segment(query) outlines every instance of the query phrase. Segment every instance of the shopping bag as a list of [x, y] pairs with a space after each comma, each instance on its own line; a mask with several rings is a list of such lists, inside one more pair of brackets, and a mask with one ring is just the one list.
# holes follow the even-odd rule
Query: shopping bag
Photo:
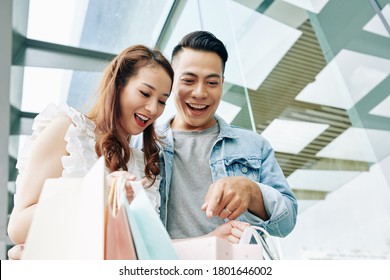
[[214, 236], [209, 237], [203, 237], [179, 240], [173, 243], [177, 253], [181, 259], [186, 260], [259, 260], [263, 259], [262, 246], [258, 244], [234, 244], [222, 238]]
[[250, 244], [252, 239], [258, 244], [262, 246], [264, 258], [266, 260], [275, 260], [280, 259], [280, 255], [273, 239], [265, 229], [257, 226], [248, 226], [244, 231], [240, 239], [239, 244]]
[[105, 246], [105, 260], [133, 260], [137, 259], [136, 251], [135, 250], [132, 235], [125, 208], [126, 206], [125, 202], [126, 196], [125, 184], [126, 180], [124, 177], [114, 178], [110, 191], [106, 208]]
[[163, 224], [158, 214], [152, 205], [140, 181], [131, 182], [134, 192], [134, 197], [130, 204], [125, 198], [124, 204], [128, 203], [126, 208], [128, 217], [138, 259], [143, 260], [161, 260], [166, 259], [171, 260], [178, 259], [178, 256], [173, 246], [172, 241]]
[[174, 246], [180, 258], [184, 260], [262, 260], [279, 259], [279, 255], [272, 239], [268, 232], [262, 228], [254, 226], [249, 226], [244, 231], [239, 243], [235, 244], [216, 236], [195, 238], [179, 240], [174, 242]]
[[107, 199], [105, 192], [104, 158], [100, 158], [84, 178], [69, 178], [47, 179], [44, 184], [25, 243], [22, 259], [55, 259], [59, 260], [70, 259], [104, 259], [104, 233], [105, 203]]

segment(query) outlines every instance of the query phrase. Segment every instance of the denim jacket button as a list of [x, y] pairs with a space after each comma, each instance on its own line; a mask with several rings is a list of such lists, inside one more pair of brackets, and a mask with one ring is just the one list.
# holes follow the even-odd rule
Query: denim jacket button
[[243, 173], [247, 173], [248, 171], [247, 167], [242, 167], [242, 169], [241, 169]]

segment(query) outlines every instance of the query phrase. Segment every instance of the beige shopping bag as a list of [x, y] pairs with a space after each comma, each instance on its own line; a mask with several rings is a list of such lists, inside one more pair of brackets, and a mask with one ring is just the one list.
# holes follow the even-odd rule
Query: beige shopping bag
[[105, 207], [107, 200], [107, 196], [105, 192], [105, 183], [104, 158], [100, 158], [84, 178], [71, 178], [47, 179], [43, 187], [26, 241], [23, 254], [22, 259], [55, 259], [59, 260], [68, 259], [104, 259], [104, 237]]
[[126, 196], [125, 184], [127, 180], [123, 177], [114, 178], [113, 184], [111, 186], [108, 201], [106, 208], [105, 233], [105, 260], [137, 260], [137, 255], [135, 249], [133, 237], [126, 211], [126, 207], [128, 207], [128, 202]]
[[278, 250], [275, 244], [273, 237], [271, 237], [269, 233], [263, 228], [256, 226], [248, 226], [244, 231], [240, 239], [239, 244], [239, 245], [246, 244], [252, 244], [251, 242], [253, 239], [255, 243], [262, 246], [264, 259], [267, 260], [276, 260], [280, 259], [280, 255]]
[[270, 260], [279, 259], [279, 253], [272, 238], [265, 229], [255, 226], [249, 226], [244, 231], [239, 243], [238, 244], [234, 244], [224, 239], [217, 237], [204, 237], [179, 240], [173, 243], [176, 250], [180, 258], [184, 260], [265, 260]]
[[214, 237], [208, 237], [194, 238], [177, 241], [174, 241], [173, 244], [180, 258], [184, 260], [239, 260], [252, 259], [259, 260], [263, 259], [263, 252], [261, 244], [233, 244], [226, 240], [218, 237], [212, 236]]

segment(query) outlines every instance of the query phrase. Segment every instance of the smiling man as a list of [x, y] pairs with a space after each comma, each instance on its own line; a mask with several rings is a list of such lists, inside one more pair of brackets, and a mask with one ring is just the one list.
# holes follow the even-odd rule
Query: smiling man
[[231, 126], [215, 114], [222, 97], [225, 64], [229, 56], [224, 44], [211, 33], [203, 31], [197, 31], [186, 35], [174, 49], [172, 55], [172, 63], [175, 73], [172, 93], [177, 111], [177, 115], [157, 129], [163, 137], [161, 168], [162, 181], [160, 187], [161, 201], [160, 216], [172, 238], [194, 237], [207, 234], [226, 221], [236, 219], [265, 228], [271, 235], [283, 237], [290, 233], [295, 226], [297, 211], [297, 202], [274, 156], [273, 150], [268, 142], [255, 132]]

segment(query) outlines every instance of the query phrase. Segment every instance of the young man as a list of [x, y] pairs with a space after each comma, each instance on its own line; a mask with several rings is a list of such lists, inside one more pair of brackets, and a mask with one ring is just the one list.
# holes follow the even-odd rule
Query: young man
[[192, 237], [207, 234], [226, 221], [236, 219], [265, 228], [271, 235], [283, 237], [290, 233], [295, 226], [297, 213], [297, 202], [275, 158], [270, 144], [261, 136], [255, 132], [231, 126], [215, 114], [222, 96], [225, 64], [229, 56], [223, 43], [212, 34], [204, 31], [197, 31], [186, 35], [174, 49], [172, 55], [172, 63], [175, 73], [172, 94], [178, 112], [171, 120], [156, 129], [163, 137], [161, 169], [162, 180], [160, 185], [161, 203], [160, 216], [172, 238]]

